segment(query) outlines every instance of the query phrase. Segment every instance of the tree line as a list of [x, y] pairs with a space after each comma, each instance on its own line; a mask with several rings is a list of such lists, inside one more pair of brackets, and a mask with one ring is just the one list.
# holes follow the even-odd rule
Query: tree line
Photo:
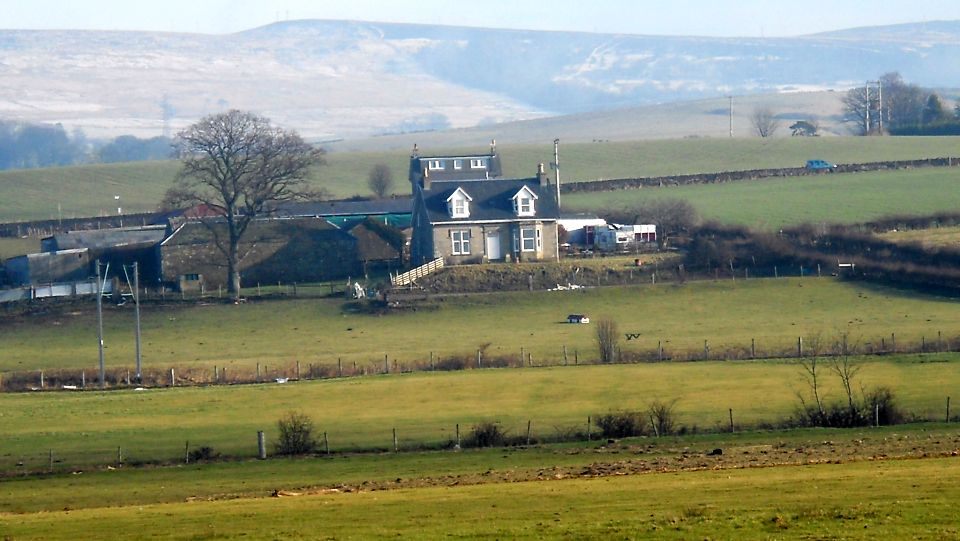
[[80, 128], [69, 132], [60, 124], [40, 124], [19, 122], [0, 119], [0, 170], [51, 167], [93, 163], [108, 163], [170, 159], [173, 153], [172, 140], [167, 137], [156, 137], [143, 139], [127, 135], [104, 141], [88, 139]]
[[850, 126], [852, 131], [858, 135], [960, 135], [960, 104], [952, 109], [945, 105], [943, 98], [936, 92], [905, 81], [898, 72], [890, 72], [881, 76], [875, 81], [868, 82], [863, 86], [849, 90], [843, 98], [844, 119]]

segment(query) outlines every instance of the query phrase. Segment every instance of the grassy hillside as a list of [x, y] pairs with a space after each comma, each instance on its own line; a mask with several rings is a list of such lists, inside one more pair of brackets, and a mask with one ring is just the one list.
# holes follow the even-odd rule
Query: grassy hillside
[[929, 169], [828, 175], [787, 179], [770, 179], [719, 184], [568, 195], [563, 198], [565, 208], [587, 210], [627, 208], [645, 201], [661, 198], [678, 198], [690, 201], [700, 212], [703, 218], [770, 229], [801, 223], [856, 223], [894, 214], [927, 214], [939, 211], [952, 211], [960, 207], [960, 192], [955, 188], [960, 172], [954, 168]]
[[[901, 344], [926, 336], [930, 341], [941, 331], [945, 340], [960, 335], [960, 317], [956, 300], [841, 282], [827, 278], [743, 280], [666, 285], [604, 288], [566, 292], [503, 293], [431, 302], [409, 311], [385, 315], [360, 314], [338, 299], [249, 302], [239, 306], [220, 304], [159, 307], [145, 304], [142, 318], [144, 367], [165, 370], [172, 366], [211, 369], [215, 365], [250, 374], [258, 363], [289, 370], [295, 361], [335, 365], [339, 357], [345, 365], [380, 370], [385, 355], [401, 363], [426, 362], [431, 352], [442, 358], [459, 355], [475, 358], [477, 349], [485, 349], [484, 356], [517, 359], [522, 348], [538, 362], [558, 363], [566, 346], [571, 364], [576, 351], [582, 360], [592, 362], [598, 356], [593, 325], [564, 324], [567, 313], [586, 313], [595, 320], [606, 315], [618, 321], [621, 333], [641, 333], [639, 339], [621, 342], [624, 350], [655, 350], [660, 340], [667, 352], [702, 351], [704, 339], [716, 353], [726, 348], [748, 348], [754, 338], [758, 352], [791, 350], [798, 336], [835, 340], [842, 332], [862, 344], [896, 334]], [[64, 314], [0, 319], [0, 372], [66, 368], [87, 368], [90, 379], [98, 359], [95, 312], [92, 301]], [[110, 368], [134, 364], [133, 310], [129, 303], [122, 308], [108, 307], [105, 317], [106, 362]]]
[[[825, 137], [820, 138], [738, 139], [696, 139], [564, 144], [561, 149], [562, 180], [566, 181], [676, 174], [759, 168], [800, 166], [808, 159], [816, 157], [842, 163], [905, 159], [955, 155], [960, 138], [892, 138]], [[113, 197], [119, 194], [121, 206], [128, 212], [142, 212], [156, 209], [177, 171], [176, 162], [147, 162], [0, 172], [0, 222], [52, 218], [62, 217], [91, 216], [114, 213], [117, 206]], [[394, 191], [399, 194], [409, 193], [406, 178], [409, 150], [387, 152], [335, 153], [328, 155], [329, 165], [316, 171], [313, 184], [327, 189], [336, 197], [369, 194], [365, 180], [373, 164], [383, 162], [392, 169], [395, 180]], [[517, 146], [500, 145], [506, 176], [516, 177], [533, 176], [538, 162], [552, 162], [552, 145], [546, 140], [543, 145]], [[487, 141], [477, 141], [476, 145], [466, 149], [420, 147], [424, 153], [485, 152]]]

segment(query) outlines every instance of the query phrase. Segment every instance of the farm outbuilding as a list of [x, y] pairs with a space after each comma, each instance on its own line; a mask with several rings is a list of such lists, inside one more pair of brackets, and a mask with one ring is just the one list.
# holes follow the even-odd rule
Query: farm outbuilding
[[563, 232], [561, 236], [560, 242], [580, 246], [594, 246], [595, 231], [606, 226], [607, 222], [602, 218], [595, 215], [584, 213], [561, 213], [559, 224]]
[[656, 225], [652, 224], [624, 225], [611, 224], [607, 226], [595, 229], [595, 246], [602, 251], [625, 251], [643, 244], [655, 243], [657, 239]]
[[[240, 272], [242, 286], [251, 286], [260, 283], [268, 284], [324, 281], [358, 274], [360, 267], [355, 238], [325, 220], [317, 218], [260, 219], [251, 223], [240, 247], [243, 254]], [[162, 266], [161, 275], [163, 283], [181, 289], [215, 288], [227, 285], [227, 272], [222, 254], [215, 244], [214, 235], [226, 235], [226, 225], [221, 223], [186, 222], [160, 245]]]
[[6, 260], [4, 266], [6, 270], [8, 282], [15, 286], [25, 286], [78, 281], [91, 277], [94, 273], [90, 252], [86, 249], [74, 249], [23, 255]]

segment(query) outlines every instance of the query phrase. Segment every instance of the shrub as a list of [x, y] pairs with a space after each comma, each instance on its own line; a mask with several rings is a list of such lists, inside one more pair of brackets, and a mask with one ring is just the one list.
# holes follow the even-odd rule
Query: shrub
[[201, 447], [190, 451], [188, 455], [190, 462], [208, 461], [216, 458], [220, 456], [220, 454], [214, 451], [212, 447], [206, 446]]
[[470, 431], [467, 437], [466, 444], [472, 447], [489, 447], [502, 446], [506, 441], [506, 433], [502, 428], [498, 422], [488, 421], [483, 421], [473, 426]]
[[313, 422], [306, 414], [298, 412], [291, 412], [278, 421], [279, 436], [275, 446], [276, 453], [282, 455], [299, 455], [313, 453], [317, 447], [317, 443], [313, 436]]
[[872, 420], [878, 421], [880, 425], [888, 425], [899, 424], [905, 421], [906, 416], [896, 403], [894, 391], [888, 387], [883, 386], [875, 388], [865, 395], [864, 400], [864, 406], [868, 413], [867, 417]]
[[660, 436], [672, 434], [675, 430], [676, 424], [674, 409], [677, 400], [666, 402], [659, 400], [655, 400], [650, 403], [648, 410], [655, 434]]
[[645, 431], [646, 422], [642, 413], [634, 411], [619, 411], [595, 416], [597, 426], [601, 431], [603, 437], [610, 438], [620, 438], [644, 435]]

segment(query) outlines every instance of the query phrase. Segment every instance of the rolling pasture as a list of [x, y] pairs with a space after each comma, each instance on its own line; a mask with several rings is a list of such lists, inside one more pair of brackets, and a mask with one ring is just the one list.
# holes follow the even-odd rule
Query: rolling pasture
[[[957, 430], [943, 426], [853, 431], [800, 431], [779, 433], [777, 441], [759, 433], [716, 436], [631, 440], [609, 446], [562, 447], [544, 446], [518, 450], [412, 453], [184, 466], [172, 468], [122, 469], [44, 478], [9, 479], [0, 484], [0, 518], [5, 535], [15, 539], [74, 539], [79, 531], [87, 539], [166, 538], [214, 538], [287, 539], [393, 537], [427, 539], [455, 536], [469, 538], [589, 538], [610, 537], [686, 539], [699, 538], [842, 537], [848, 539], [905, 538], [952, 538], [958, 534], [952, 503], [960, 494], [952, 480], [960, 471], [960, 462], [942, 451], [920, 461], [909, 451], [890, 450], [892, 457], [875, 463], [862, 453], [891, 440], [916, 449], [929, 449], [924, 441], [958, 442]], [[843, 451], [844, 460], [819, 458], [771, 467], [747, 467], [767, 453], [820, 448]], [[664, 473], [625, 476], [599, 473], [638, 464], [677, 464], [664, 467]], [[720, 446], [728, 452], [723, 459], [704, 456], [703, 450]], [[287, 497], [266, 498], [275, 489]]]
[[[319, 432], [326, 432], [333, 452], [393, 448], [392, 432], [395, 428], [401, 449], [446, 447], [454, 441], [458, 422], [465, 436], [467, 428], [480, 421], [497, 421], [512, 436], [524, 435], [529, 420], [534, 440], [550, 440], [575, 431], [585, 433], [588, 416], [619, 410], [645, 410], [652, 400], [674, 401], [678, 425], [712, 431], [727, 430], [731, 408], [738, 428], [778, 423], [791, 415], [799, 405], [798, 393], [810, 394], [800, 366], [793, 360], [634, 364], [474, 370], [332, 379], [291, 383], [140, 390], [0, 394], [0, 429], [6, 435], [0, 456], [0, 472], [41, 471], [48, 467], [49, 452], [56, 459], [56, 471], [115, 463], [119, 447], [127, 464], [182, 460], [188, 442], [192, 450], [206, 445], [227, 456], [254, 457], [256, 452], [256, 431], [264, 430], [271, 441], [276, 437], [276, 421], [292, 410], [310, 414]], [[864, 359], [855, 387], [891, 386], [902, 409], [923, 419], [944, 419], [946, 396], [957, 396], [960, 385], [960, 357], [953, 353]], [[822, 376], [820, 391], [828, 404], [845, 398], [833, 374]]]
[[[521, 348], [537, 364], [560, 364], [565, 346], [569, 364], [595, 362], [597, 354], [593, 325], [566, 324], [567, 313], [585, 313], [595, 320], [606, 316], [617, 321], [621, 332], [640, 335], [620, 343], [624, 351], [655, 350], [661, 341], [666, 355], [702, 351], [705, 342], [718, 354], [731, 347], [744, 351], [754, 339], [758, 355], [794, 351], [797, 337], [816, 338], [829, 345], [846, 333], [850, 343], [877, 345], [894, 334], [900, 344], [960, 337], [960, 315], [956, 299], [810, 276], [795, 278], [706, 281], [551, 292], [507, 292], [473, 296], [440, 298], [414, 304], [413, 309], [376, 313], [366, 313], [342, 298], [252, 301], [238, 306], [218, 302], [157, 305], [145, 304], [142, 311], [143, 363], [148, 369], [191, 368], [210, 373], [214, 366], [250, 375], [257, 363], [290, 374], [294, 363], [336, 366], [339, 358], [345, 370], [381, 371], [385, 355], [390, 363], [426, 365], [432, 352], [438, 361], [455, 355], [475, 359], [479, 349], [487, 359], [502, 358], [519, 362]], [[98, 360], [94, 303], [80, 301], [74, 308], [28, 317], [7, 317], [0, 321], [0, 372], [87, 368], [90, 379]], [[105, 352], [107, 367], [132, 367], [134, 358], [133, 308], [130, 303], [122, 307], [109, 306], [105, 313]]]
[[[820, 158], [839, 163], [853, 163], [950, 156], [955, 154], [959, 138], [953, 137], [825, 137], [821, 138], [735, 139], [698, 139], [568, 144], [561, 148], [562, 181], [570, 181], [709, 172], [777, 167], [799, 167], [809, 158]], [[179, 169], [176, 161], [83, 166], [0, 172], [0, 222], [104, 215], [116, 212], [113, 195], [120, 195], [121, 205], [126, 212], [148, 212], [156, 210]], [[312, 181], [314, 187], [327, 189], [335, 198], [369, 194], [366, 182], [372, 164], [385, 163], [393, 170], [395, 194], [409, 194], [406, 177], [409, 155], [407, 151], [384, 152], [332, 153], [327, 156], [328, 165], [318, 169]], [[547, 140], [543, 145], [500, 146], [505, 177], [533, 177], [538, 162], [548, 163], [553, 160], [553, 145]], [[466, 149], [421, 149], [424, 154], [452, 154], [466, 152], [485, 152], [487, 141], [478, 141], [476, 146]], [[594, 210], [606, 207], [586, 205]]]
[[704, 219], [750, 226], [769, 230], [802, 223], [856, 223], [896, 214], [921, 215], [960, 208], [960, 191], [956, 190], [960, 172], [957, 168], [928, 169], [825, 175], [810, 177], [753, 180], [711, 185], [695, 185], [671, 188], [571, 194], [564, 197], [566, 207], [585, 210], [629, 208], [647, 201], [666, 198], [685, 199], [698, 209]]

